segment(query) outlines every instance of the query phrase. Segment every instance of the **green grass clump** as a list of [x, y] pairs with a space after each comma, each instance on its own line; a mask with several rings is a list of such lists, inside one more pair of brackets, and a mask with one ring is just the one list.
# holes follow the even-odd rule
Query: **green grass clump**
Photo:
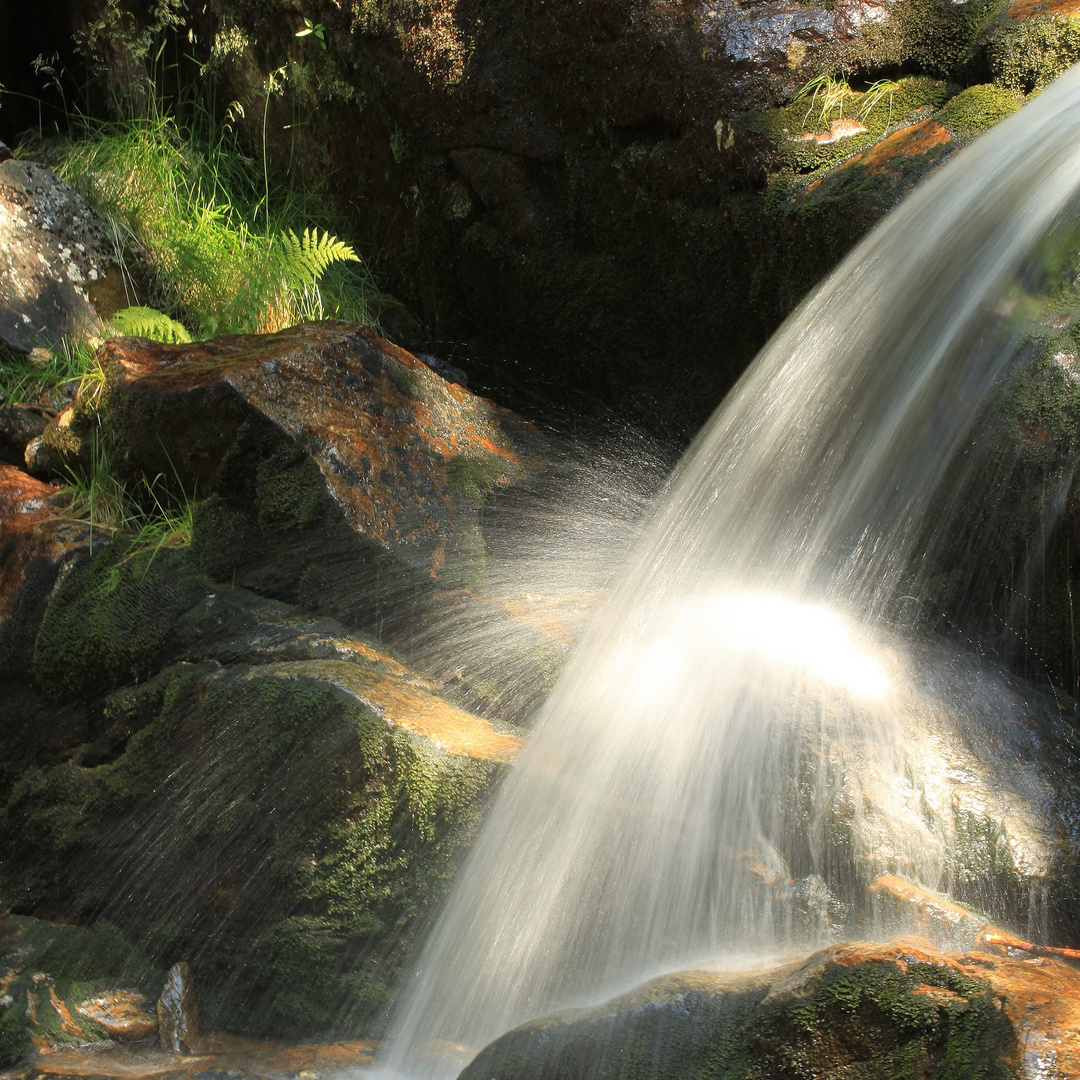
[[[864, 149], [896, 128], [925, 118], [944, 103], [948, 93], [946, 83], [923, 77], [877, 81], [857, 91], [845, 78], [823, 75], [808, 82], [789, 105], [762, 113], [754, 119], [751, 126], [767, 135], [787, 165], [796, 172], [811, 172], [839, 161]], [[866, 130], [832, 142], [820, 143], [802, 135], [829, 131], [830, 125], [839, 120], [854, 120]]]
[[[216, 130], [203, 113], [200, 123], [183, 124], [154, 108], [149, 116], [106, 125], [85, 124], [82, 132], [49, 148], [50, 164], [114, 225], [127, 257], [150, 280], [153, 305], [174, 315], [199, 338], [227, 332], [270, 332], [326, 314], [373, 323], [377, 291], [351, 246], [310, 228], [311, 216], [320, 209], [312, 200], [286, 188], [270, 189], [253, 159], [243, 154], [227, 129]], [[322, 278], [332, 266], [339, 271], [328, 285]], [[360, 268], [350, 274], [341, 271], [350, 263]]]
[[81, 383], [85, 380], [98, 378], [99, 370], [96, 365], [94, 348], [87, 342], [64, 339], [55, 349], [36, 349], [28, 355], [12, 351], [0, 345], [0, 405], [35, 402], [44, 397], [52, 396], [68, 383]]

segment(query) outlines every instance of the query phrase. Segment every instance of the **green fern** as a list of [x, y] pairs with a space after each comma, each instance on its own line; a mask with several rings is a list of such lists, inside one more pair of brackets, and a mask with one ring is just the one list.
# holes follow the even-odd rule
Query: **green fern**
[[316, 284], [330, 266], [338, 262], [361, 262], [351, 246], [324, 231], [320, 237], [318, 229], [306, 228], [300, 237], [291, 229], [278, 235], [282, 278], [290, 289], [301, 290], [306, 285]]
[[109, 329], [116, 336], [142, 337], [162, 342], [179, 344], [191, 342], [193, 337], [183, 325], [162, 312], [152, 308], [141, 306], [131, 306], [115, 313], [110, 320]]

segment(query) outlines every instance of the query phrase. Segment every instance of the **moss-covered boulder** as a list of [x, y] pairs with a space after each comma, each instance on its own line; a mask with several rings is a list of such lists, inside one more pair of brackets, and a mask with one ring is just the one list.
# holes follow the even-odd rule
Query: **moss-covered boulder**
[[456, 708], [376, 641], [348, 632], [339, 624], [210, 580], [193, 550], [143, 550], [122, 538], [75, 565], [48, 601], [28, 667], [15, 672], [30, 702], [0, 701], [6, 737], [18, 721], [22, 735], [4, 770], [0, 836], [0, 905], [92, 924], [106, 918], [161, 966], [187, 959], [195, 973], [205, 1026], [290, 1035], [322, 1033], [341, 1023], [376, 1024], [389, 986], [424, 916], [449, 885], [460, 852], [471, 836], [490, 782], [521, 745], [519, 735]]
[[779, 966], [739, 972], [693, 971], [664, 976], [594, 1009], [570, 1010], [522, 1025], [488, 1045], [462, 1073], [463, 1080], [512, 1078], [632, 1078], [638, 1080], [695, 1076], [735, 1078], [877, 1078], [956, 1077], [1006, 1078], [1047, 1072], [1068, 1076], [1080, 1060], [1080, 978], [1072, 967], [1053, 961], [1031, 964], [982, 954], [945, 954], [915, 937], [877, 945], [850, 942]]

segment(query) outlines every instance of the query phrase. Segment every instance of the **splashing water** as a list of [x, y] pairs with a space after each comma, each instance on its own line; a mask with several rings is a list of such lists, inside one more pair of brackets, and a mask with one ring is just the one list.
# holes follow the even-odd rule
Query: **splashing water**
[[[1078, 239], [1071, 203], [1080, 185], [1080, 71], [1074, 69], [1014, 117], [956, 156], [877, 228], [781, 328], [687, 454], [626, 575], [544, 707], [527, 748], [492, 806], [487, 823], [403, 995], [389, 1065], [405, 1074], [450, 1075], [482, 1046], [517, 1023], [555, 1008], [588, 1001], [665, 968], [793, 942], [820, 943], [857, 915], [834, 899], [874, 874], [898, 867], [932, 887], [942, 878], [941, 843], [911, 811], [902, 780], [903, 717], [940, 708], [927, 673], [935, 647], [910, 616], [911, 599], [928, 595], [932, 552], [945, 550], [972, 512], [976, 427], [988, 396], [1027, 354], [1033, 303], [1042, 313], [1059, 280], [1046, 268]], [[765, 886], [778, 875], [800, 880], [782, 899]], [[434, 1044], [460, 1055], [425, 1056]], [[843, 822], [826, 808], [848, 806]]]

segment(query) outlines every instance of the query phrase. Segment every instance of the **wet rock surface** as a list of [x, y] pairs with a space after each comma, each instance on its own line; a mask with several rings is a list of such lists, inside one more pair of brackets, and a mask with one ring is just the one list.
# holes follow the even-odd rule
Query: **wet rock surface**
[[56, 345], [66, 336], [99, 332], [102, 325], [90, 297], [90, 290], [107, 277], [111, 249], [104, 223], [69, 186], [42, 164], [11, 159], [0, 161], [0, 322], [0, 341], [12, 348], [29, 353], [34, 347]]
[[187, 1055], [192, 1053], [198, 1039], [198, 1011], [190, 965], [184, 961], [172, 966], [166, 975], [165, 983], [157, 1003], [157, 1031], [161, 1048], [166, 1053]]
[[[325, 491], [354, 531], [434, 578], [450, 559], [474, 542], [477, 509], [490, 493], [540, 466], [544, 443], [538, 432], [512, 413], [441, 377], [422, 361], [365, 328], [329, 321], [307, 324], [266, 337], [228, 337], [186, 346], [161, 345], [137, 339], [118, 339], [103, 347], [101, 361], [121, 374], [109, 401], [130, 464], [149, 474], [173, 472], [182, 483], [206, 496], [228, 484], [230, 469], [251, 468], [262, 502], [258, 512], [263, 525], [303, 524], [317, 515]], [[296, 461], [271, 473], [280, 442], [287, 440], [317, 468]]]
[[675, 1077], [705, 1071], [739, 1078], [865, 1076], [916, 1077], [957, 1074], [990, 1077], [1075, 1075], [1080, 1065], [1080, 972], [1055, 960], [1014, 960], [982, 953], [943, 953], [921, 938], [898, 938], [884, 944], [850, 942], [774, 966], [742, 971], [690, 971], [664, 976], [594, 1009], [569, 1010], [523, 1025], [487, 1046], [462, 1073], [463, 1079], [512, 1077]]

